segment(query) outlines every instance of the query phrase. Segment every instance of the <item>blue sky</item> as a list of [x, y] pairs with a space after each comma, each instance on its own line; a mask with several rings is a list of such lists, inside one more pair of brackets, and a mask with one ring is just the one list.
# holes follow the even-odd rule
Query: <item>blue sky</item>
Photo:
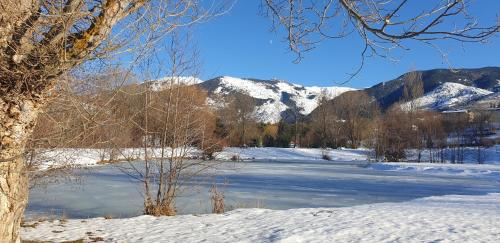
[[[239, 77], [248, 77], [264, 79], [277, 78], [304, 85], [330, 86], [339, 84], [349, 77], [346, 73], [352, 73], [358, 66], [360, 62], [359, 54], [362, 47], [362, 41], [355, 36], [340, 40], [330, 40], [323, 42], [315, 49], [305, 54], [305, 58], [297, 65], [292, 62], [296, 56], [288, 50], [282, 34], [270, 32], [271, 22], [268, 18], [259, 15], [259, 0], [239, 0], [228, 13], [197, 26], [194, 31], [194, 35], [200, 54], [202, 64], [201, 78], [206, 79], [223, 75]], [[417, 43], [406, 43], [411, 51], [395, 53], [399, 60], [396, 63], [383, 58], [368, 58], [361, 73], [352, 80], [344, 85], [359, 88], [368, 87], [380, 82], [392, 79], [407, 71], [449, 67], [437, 50], [428, 46]], [[449, 60], [454, 68], [469, 68], [500, 65], [500, 45], [498, 36], [491, 39], [489, 44], [479, 44], [475, 43], [463, 45], [455, 42], [440, 42], [440, 46], [447, 51]], [[487, 17], [491, 20], [500, 11], [500, 0], [478, 0], [472, 11]]]

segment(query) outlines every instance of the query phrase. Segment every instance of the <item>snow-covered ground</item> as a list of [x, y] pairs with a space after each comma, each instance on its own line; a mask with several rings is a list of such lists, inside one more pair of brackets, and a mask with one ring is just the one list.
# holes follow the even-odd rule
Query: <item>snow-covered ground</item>
[[221, 160], [230, 160], [235, 156], [242, 160], [269, 160], [292, 161], [297, 160], [301, 161], [308, 160], [323, 160], [322, 157], [324, 153], [331, 157], [331, 161], [364, 161], [368, 160], [369, 150], [365, 149], [331, 149], [303, 148], [275, 148], [271, 147], [259, 148], [236, 148], [227, 148], [216, 155], [216, 159]]
[[[368, 167], [377, 170], [394, 171], [411, 173], [443, 175], [451, 175], [489, 179], [500, 182], [500, 145], [481, 149], [482, 164], [478, 164], [477, 159], [477, 148], [464, 148], [464, 159], [463, 164], [449, 164], [450, 150], [444, 150], [444, 156], [448, 163], [430, 163], [426, 162], [420, 163], [415, 162], [417, 157], [416, 151], [409, 151], [407, 154], [409, 162], [396, 162], [370, 163]], [[421, 156], [422, 161], [428, 161], [429, 155], [428, 151], [422, 151]], [[439, 160], [439, 155], [437, 159]]]
[[425, 163], [414, 163], [400, 162], [398, 163], [373, 163], [369, 165], [369, 169], [370, 168], [377, 170], [394, 171], [412, 173], [426, 174], [447, 175], [454, 175], [468, 177], [473, 177], [494, 180], [500, 182], [500, 165], [491, 165], [463, 164], [447, 164]]
[[[229, 161], [237, 158], [244, 161], [253, 160], [271, 160], [292, 161], [296, 160], [300, 161], [309, 160], [322, 160], [323, 153], [327, 153], [331, 157], [333, 161], [366, 161], [370, 151], [365, 149], [331, 149], [323, 150], [321, 149], [307, 148], [241, 148], [229, 147], [215, 154], [216, 160], [223, 161]], [[104, 161], [109, 160], [111, 151], [100, 149], [55, 149], [57, 150], [40, 151], [37, 158], [40, 169], [45, 169], [63, 166], [82, 167], [95, 166]], [[144, 158], [145, 152], [143, 148], [125, 148], [114, 151], [115, 156], [115, 160], [139, 160]], [[169, 156], [173, 152], [177, 155], [186, 154], [187, 158], [197, 159], [202, 157], [202, 151], [196, 148], [192, 147], [184, 150], [182, 149], [172, 150], [167, 148], [165, 152], [165, 156]], [[161, 154], [161, 149], [160, 148], [148, 149], [148, 157], [159, 158]]]
[[[88, 149], [68, 148], [66, 149], [57, 149], [42, 151], [38, 151], [34, 163], [41, 170], [60, 167], [89, 167], [104, 164], [110, 160], [110, 155], [113, 154], [113, 159], [117, 161], [124, 160], [140, 160], [145, 158], [146, 153], [144, 148], [126, 148], [113, 150], [103, 149]], [[176, 156], [184, 155], [188, 158], [198, 158], [203, 154], [199, 149], [192, 147], [182, 149], [176, 149], [174, 150], [167, 148], [163, 151], [164, 157], [169, 157], [173, 151]], [[160, 148], [147, 149], [147, 158], [160, 158], [162, 153]]]
[[[220, 215], [197, 213], [210, 211], [209, 188], [214, 179], [188, 187], [194, 190], [178, 199], [179, 213], [189, 213], [173, 217], [134, 216], [140, 215], [142, 199], [139, 193], [141, 186], [113, 165], [105, 165], [92, 169], [82, 185], [76, 186], [65, 183], [52, 185], [32, 192], [26, 217], [41, 215], [45, 212], [63, 212], [77, 219], [45, 221], [27, 221], [22, 230], [23, 240], [63, 241], [83, 239], [87, 241], [102, 240], [109, 242], [392, 242], [500, 242], [500, 166], [499, 145], [483, 150], [486, 164], [475, 164], [474, 148], [465, 149], [465, 164], [414, 163], [377, 163], [367, 160], [371, 151], [366, 149], [341, 149], [331, 150], [292, 148], [227, 148], [216, 155], [219, 166], [216, 174], [228, 182], [223, 188], [226, 204], [238, 208], [243, 202], [252, 207], [258, 206], [252, 202], [263, 202], [259, 206], [281, 210], [262, 209], [237, 209]], [[109, 151], [84, 149], [66, 149], [47, 152], [42, 168], [48, 168], [67, 163], [84, 167], [97, 165]], [[141, 159], [145, 155], [143, 149], [122, 149], [116, 157]], [[131, 218], [112, 219], [92, 218], [107, 214]], [[189, 156], [195, 158], [202, 153], [191, 147], [187, 152]], [[149, 150], [148, 156], [159, 156], [159, 150]], [[325, 152], [332, 158], [331, 162], [321, 159]], [[415, 152], [409, 150], [409, 160], [414, 160]], [[236, 155], [242, 162], [230, 162]]]
[[[254, 148], [245, 148], [229, 147], [220, 152], [214, 154], [216, 160], [225, 161], [229, 161], [235, 159], [246, 161], [256, 160], [263, 161], [271, 161], [275, 160], [286, 161], [293, 161], [322, 160], [323, 154], [327, 154], [332, 160], [337, 162], [346, 161], [355, 161], [368, 162], [370, 156], [373, 152], [368, 149], [344, 149], [346, 148], [334, 149], [300, 148], [276, 148], [272, 147]], [[145, 152], [143, 148], [125, 148], [114, 151], [97, 149], [60, 149], [44, 151], [40, 151], [37, 158], [40, 169], [44, 169], [67, 165], [70, 166], [93, 166], [110, 159], [110, 153], [115, 153], [115, 160], [139, 160], [145, 158]], [[483, 164], [500, 164], [500, 145], [481, 149], [481, 156]], [[197, 159], [202, 157], [202, 151], [193, 147], [185, 149], [166, 149], [163, 156], [169, 156], [173, 152], [177, 155], [185, 154], [187, 158]], [[463, 163], [472, 164], [477, 164], [477, 148], [464, 148], [464, 159]], [[158, 158], [161, 154], [161, 149], [155, 148], [147, 151], [148, 157]], [[417, 152], [412, 150], [407, 152], [408, 162], [417, 161]], [[427, 161], [429, 156], [428, 150], [421, 151], [421, 161]], [[450, 150], [444, 150], [445, 160], [449, 162]], [[432, 165], [441, 165], [433, 163]]]
[[253, 209], [239, 209], [220, 215], [186, 215], [171, 217], [162, 217], [142, 216], [125, 219], [112, 219], [96, 218], [59, 221], [27, 222], [22, 229], [23, 240], [58, 241], [83, 239], [87, 241], [102, 240], [108, 242], [500, 242], [500, 193], [491, 194], [471, 196], [453, 195], [423, 198], [401, 203], [382, 203], [340, 208], [310, 208], [283, 210]]

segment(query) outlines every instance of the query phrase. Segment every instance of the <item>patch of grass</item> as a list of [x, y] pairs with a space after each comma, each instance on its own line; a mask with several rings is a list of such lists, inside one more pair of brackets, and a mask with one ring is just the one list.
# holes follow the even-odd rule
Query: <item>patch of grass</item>
[[262, 200], [258, 199], [255, 202], [251, 203], [245, 203], [241, 202], [233, 203], [232, 205], [228, 205], [226, 209], [228, 209], [225, 211], [229, 211], [242, 208], [265, 208], [265, 206]]
[[90, 242], [97, 242], [104, 241], [104, 238], [102, 237], [97, 236], [95, 237], [90, 237], [88, 238], [93, 241]]
[[21, 227], [28, 228], [34, 228], [39, 225], [39, 222], [23, 222], [25, 221], [21, 222]]

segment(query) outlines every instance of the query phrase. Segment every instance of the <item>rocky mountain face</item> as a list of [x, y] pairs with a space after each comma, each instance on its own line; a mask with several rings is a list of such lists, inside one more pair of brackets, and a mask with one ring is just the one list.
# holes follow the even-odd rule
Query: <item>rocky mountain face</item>
[[294, 84], [281, 80], [262, 80], [246, 78], [239, 78], [224, 76], [208, 80], [199, 84], [204, 89], [208, 91], [211, 105], [218, 106], [220, 102], [224, 102], [224, 97], [235, 96], [250, 96], [255, 102], [254, 116], [257, 121], [268, 123], [274, 123], [282, 119], [286, 121], [293, 121], [300, 116], [305, 116], [312, 112], [318, 105], [318, 99], [322, 94], [328, 99], [332, 99], [347, 91], [355, 90], [356, 89], [345, 87], [307, 87], [300, 85]]

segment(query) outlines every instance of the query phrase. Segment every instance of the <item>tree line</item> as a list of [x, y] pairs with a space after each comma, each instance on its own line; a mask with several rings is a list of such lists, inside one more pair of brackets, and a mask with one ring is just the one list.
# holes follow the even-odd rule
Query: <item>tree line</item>
[[[423, 150], [430, 154], [426, 157], [431, 162], [444, 161], [442, 149], [453, 148], [452, 162], [463, 162], [463, 146], [489, 146], [499, 142], [486, 137], [492, 133], [493, 118], [490, 111], [453, 112], [445, 113], [419, 109], [415, 99], [422, 95], [422, 81], [411, 71], [405, 84], [402, 101], [383, 111], [374, 99], [362, 91], [349, 91], [332, 100], [328, 100], [325, 95], [319, 95], [318, 108], [307, 117], [299, 117], [292, 123], [283, 121], [271, 124], [257, 122], [253, 116], [255, 104], [251, 97], [243, 95], [230, 95], [223, 100], [223, 106], [214, 107], [207, 104], [207, 92], [199, 87], [180, 84], [165, 85], [161, 90], [153, 91], [147, 83], [114, 86], [108, 77], [97, 80], [99, 89], [80, 89], [77, 93], [60, 91], [50, 102], [44, 113], [40, 116], [29, 144], [33, 148], [54, 148], [61, 147], [105, 149], [139, 147], [177, 147], [182, 144], [175, 144], [174, 133], [165, 131], [182, 130], [187, 140], [182, 143], [202, 149], [206, 158], [212, 158], [214, 153], [225, 147], [262, 147], [355, 148], [364, 147], [373, 149], [375, 160], [402, 161], [406, 159], [406, 152], [410, 149], [417, 151], [417, 160], [422, 161]], [[113, 160], [113, 153], [110, 153], [108, 160]]]

